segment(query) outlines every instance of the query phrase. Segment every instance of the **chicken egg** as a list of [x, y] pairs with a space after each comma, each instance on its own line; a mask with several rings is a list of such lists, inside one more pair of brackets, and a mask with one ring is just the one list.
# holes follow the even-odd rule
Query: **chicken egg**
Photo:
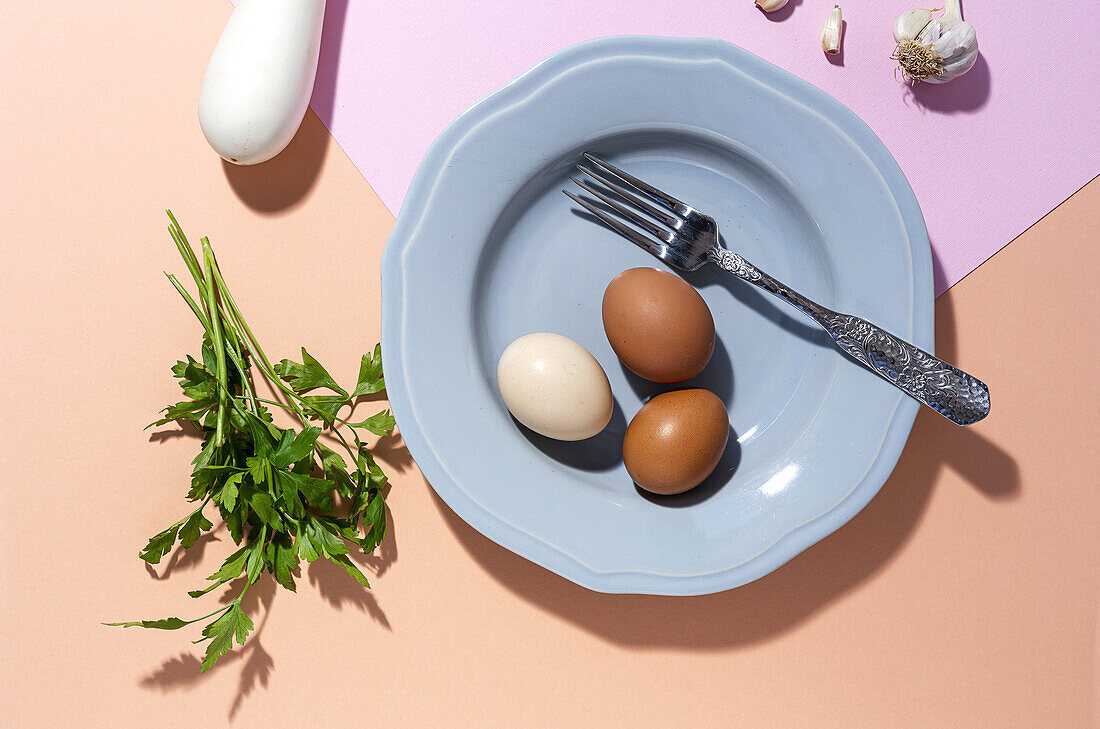
[[509, 412], [523, 425], [535, 432], [553, 439], [568, 441], [582, 440], [597, 435], [610, 421], [613, 409], [613, 399], [608, 378], [597, 360], [580, 344], [564, 336], [552, 333], [533, 333], [522, 336], [508, 345], [498, 361], [497, 382], [501, 396]]
[[623, 459], [628, 473], [638, 486], [652, 493], [666, 495], [682, 493], [699, 485], [712, 473], [719, 462], [727, 444], [730, 428], [726, 409], [721, 399], [709, 390], [694, 388], [660, 394], [645, 403], [628, 426], [623, 443]]
[[608, 341], [624, 365], [640, 377], [659, 383], [683, 382], [700, 374], [710, 360], [715, 344], [715, 331], [712, 315], [704, 300], [693, 287], [674, 274], [651, 268], [634, 268], [621, 273], [612, 280], [605, 290], [602, 305], [603, 324]]

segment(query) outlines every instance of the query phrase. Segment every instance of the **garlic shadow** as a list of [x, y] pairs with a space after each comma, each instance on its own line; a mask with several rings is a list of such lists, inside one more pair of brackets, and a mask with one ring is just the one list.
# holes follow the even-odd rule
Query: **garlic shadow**
[[831, 65], [838, 67], [844, 67], [845, 48], [843, 39], [847, 29], [847, 21], [842, 18], [841, 23], [840, 43], [838, 51], [836, 54], [825, 53], [826, 59]]
[[990, 69], [983, 54], [979, 52], [974, 66], [966, 73], [945, 84], [918, 83], [909, 87], [906, 96], [922, 109], [948, 114], [974, 112], [984, 107], [988, 100], [991, 90], [991, 78]]
[[770, 12], [764, 10], [757, 5], [758, 10], [765, 18], [771, 22], [782, 22], [790, 18], [794, 12], [795, 7], [802, 4], [802, 0], [790, 0], [780, 9]]

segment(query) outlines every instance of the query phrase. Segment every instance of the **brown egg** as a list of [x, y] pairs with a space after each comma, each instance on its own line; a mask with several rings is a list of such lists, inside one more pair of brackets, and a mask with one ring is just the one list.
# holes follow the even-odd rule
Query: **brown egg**
[[661, 383], [681, 382], [697, 376], [708, 363], [713, 352], [715, 337], [714, 322], [708, 307], [697, 291], [679, 277], [671, 273], [650, 268], [634, 268], [621, 273], [612, 280], [605, 290], [602, 306], [602, 316], [606, 335], [612, 347], [625, 366], [642, 378]]
[[705, 389], [686, 389], [658, 395], [643, 405], [628, 426], [623, 443], [623, 458], [628, 473], [638, 486], [652, 493], [666, 495], [682, 493], [702, 483], [713, 471], [722, 457], [729, 435], [728, 415], [723, 403], [717, 395]]

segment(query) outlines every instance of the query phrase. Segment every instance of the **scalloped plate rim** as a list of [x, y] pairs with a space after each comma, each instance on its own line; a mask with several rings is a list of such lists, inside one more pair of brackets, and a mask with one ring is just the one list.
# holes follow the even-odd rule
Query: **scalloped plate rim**
[[[599, 38], [563, 48], [466, 110], [452, 121], [432, 144], [418, 167], [382, 255], [382, 296], [383, 360], [385, 372], [404, 374], [403, 337], [397, 336], [397, 346], [387, 345], [401, 329], [404, 314], [403, 243], [414, 239], [436, 188], [440, 170], [455, 147], [485, 119], [535, 98], [541, 88], [584, 62], [624, 55], [648, 55], [653, 60], [677, 61], [676, 51], [706, 49], [737, 72], [745, 72], [739, 64], [755, 65], [783, 81], [794, 84], [803, 101], [813, 101], [815, 112], [831, 121], [866, 154], [891, 191], [909, 235], [916, 296], [913, 307], [914, 343], [933, 352], [932, 260], [925, 224], [911, 187], [893, 157], [871, 129], [855, 113], [819, 88], [731, 43], [715, 39], [630, 35]], [[486, 509], [463, 488], [444, 463], [439, 460], [423, 430], [410, 414], [414, 411], [409, 392], [391, 374], [387, 393], [403, 439], [429, 484], [449, 508], [474, 529], [505, 548], [577, 584], [597, 592], [690, 596], [730, 590], [765, 576], [844, 525], [868, 504], [885, 482], [898, 461], [920, 406], [902, 395], [864, 476], [841, 501], [825, 512], [787, 532], [760, 553], [727, 569], [694, 575], [671, 575], [639, 570], [598, 571], [575, 556], [510, 523], [506, 518]], [[921, 288], [927, 291], [927, 302], [919, 300]]]

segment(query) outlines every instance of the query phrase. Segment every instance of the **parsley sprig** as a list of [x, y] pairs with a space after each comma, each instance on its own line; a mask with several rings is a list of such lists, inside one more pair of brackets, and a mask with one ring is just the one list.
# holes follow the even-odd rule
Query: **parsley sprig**
[[[295, 591], [294, 575], [302, 558], [309, 563], [323, 557], [342, 566], [355, 581], [369, 589], [369, 582], [349, 556], [353, 548], [369, 554], [385, 539], [386, 523], [383, 488], [387, 480], [360, 434], [361, 429], [381, 436], [396, 427], [388, 409], [359, 422], [350, 422], [339, 414], [361, 396], [384, 391], [380, 344], [362, 358], [356, 386], [350, 392], [339, 385], [319, 362], [303, 348], [301, 362], [284, 359], [273, 365], [244, 319], [223, 278], [208, 238], [202, 238], [200, 260], [170, 210], [170, 233], [198, 290], [194, 298], [174, 275], [165, 274], [204, 327], [199, 360], [189, 355], [171, 368], [186, 398], [166, 408], [152, 427], [174, 422], [189, 423], [201, 431], [202, 448], [194, 460], [188, 500], [199, 505], [190, 514], [151, 538], [138, 557], [155, 565], [179, 543], [186, 550], [214, 525], [205, 513], [213, 506], [239, 548], [208, 578], [209, 586], [188, 592], [195, 599], [244, 576], [243, 588], [230, 603], [191, 621], [178, 618], [111, 623], [106, 625], [173, 630], [209, 619], [197, 644], [209, 640], [201, 667], [205, 673], [236, 644], [243, 646], [254, 625], [241, 603], [246, 592], [267, 571], [286, 589]], [[283, 428], [275, 425], [269, 408], [285, 409], [300, 427]], [[282, 396], [283, 401], [259, 397], [254, 384], [261, 378]], [[321, 441], [322, 434], [332, 437], [342, 453]], [[334, 494], [348, 507], [337, 513]]]

